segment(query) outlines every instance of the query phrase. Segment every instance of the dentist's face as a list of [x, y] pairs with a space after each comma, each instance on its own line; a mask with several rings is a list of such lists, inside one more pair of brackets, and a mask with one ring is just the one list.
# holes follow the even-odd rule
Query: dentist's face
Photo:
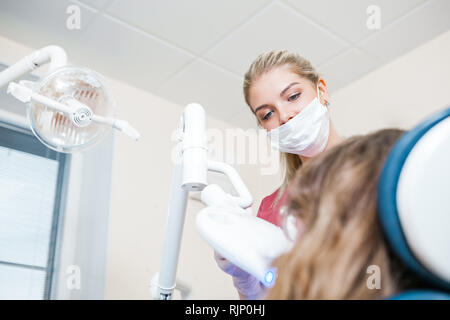
[[290, 70], [288, 65], [284, 65], [273, 69], [257, 78], [253, 83], [249, 91], [249, 99], [250, 105], [262, 127], [267, 130], [271, 130], [282, 125], [294, 117], [314, 99], [317, 95], [317, 91], [315, 86], [310, 80], [300, 76]]

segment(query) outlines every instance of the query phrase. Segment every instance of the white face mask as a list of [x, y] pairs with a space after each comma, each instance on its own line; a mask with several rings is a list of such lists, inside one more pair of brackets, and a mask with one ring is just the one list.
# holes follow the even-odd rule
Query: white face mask
[[307, 157], [312, 157], [323, 151], [327, 144], [329, 135], [329, 116], [327, 108], [320, 103], [319, 96], [319, 91], [317, 86], [317, 97], [304, 108], [301, 112], [284, 124], [279, 127], [269, 131], [268, 135], [270, 138], [272, 148], [284, 152], [301, 155]]

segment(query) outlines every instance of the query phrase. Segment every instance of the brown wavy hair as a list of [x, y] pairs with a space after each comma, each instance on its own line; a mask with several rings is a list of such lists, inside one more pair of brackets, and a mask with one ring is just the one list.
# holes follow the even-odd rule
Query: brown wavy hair
[[[300, 168], [289, 187], [288, 211], [303, 222], [303, 234], [296, 240], [292, 250], [278, 258], [273, 264], [278, 270], [278, 276], [275, 286], [268, 291], [267, 299], [375, 299], [389, 296], [400, 290], [417, 284], [417, 278], [408, 271], [391, 252], [384, 237], [377, 215], [377, 185], [384, 161], [395, 142], [403, 134], [402, 130], [386, 129], [368, 135], [349, 138], [339, 145], [310, 160]], [[367, 268], [374, 265], [380, 268], [381, 289], [369, 289], [367, 283], [370, 274]]]

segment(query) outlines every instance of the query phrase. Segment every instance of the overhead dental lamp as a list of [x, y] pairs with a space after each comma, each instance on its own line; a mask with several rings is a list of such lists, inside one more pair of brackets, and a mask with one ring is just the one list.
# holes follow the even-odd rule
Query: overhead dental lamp
[[[115, 104], [110, 94], [103, 84], [102, 78], [98, 73], [85, 68], [67, 67], [67, 56], [64, 50], [57, 46], [47, 46], [30, 54], [0, 73], [0, 88], [8, 84], [7, 93], [13, 96], [20, 101], [28, 105], [27, 114], [31, 129], [38, 139], [48, 147], [57, 151], [67, 153], [85, 150], [93, 146], [106, 137], [113, 127], [136, 140], [140, 137], [139, 133], [125, 121], [114, 118]], [[36, 82], [28, 81], [11, 82], [47, 63], [50, 63], [48, 73]]]
[[[176, 273], [186, 208], [187, 196], [190, 191], [202, 191], [201, 198], [206, 207], [197, 214], [196, 219], [197, 230], [205, 241], [217, 251], [220, 255], [257, 278], [265, 286], [270, 287], [276, 279], [276, 270], [270, 267], [273, 260], [291, 247], [292, 243], [285, 235], [281, 229], [262, 219], [253, 216], [250, 210], [253, 200], [251, 195], [238, 173], [233, 167], [225, 163], [207, 159], [207, 139], [205, 129], [205, 113], [202, 105], [192, 103], [187, 105], [181, 118], [178, 130], [178, 161], [174, 164], [166, 227], [160, 271], [153, 278], [150, 286], [153, 299], [167, 300], [172, 299], [174, 289], [180, 289], [182, 298], [188, 297], [191, 288], [176, 278]], [[233, 196], [224, 192], [219, 185], [212, 184], [208, 185], [207, 178], [207, 171], [222, 173], [228, 177], [238, 196]]]

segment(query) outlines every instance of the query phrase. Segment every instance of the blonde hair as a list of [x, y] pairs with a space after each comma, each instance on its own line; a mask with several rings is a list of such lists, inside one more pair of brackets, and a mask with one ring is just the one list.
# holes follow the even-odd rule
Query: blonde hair
[[[296, 241], [291, 251], [278, 258], [274, 263], [279, 275], [275, 284], [268, 294], [267, 299], [374, 299], [386, 297], [420, 282], [399, 261], [392, 252], [384, 237], [377, 215], [377, 185], [382, 166], [391, 148], [404, 131], [394, 129], [385, 129], [369, 135], [350, 138], [306, 163], [298, 172], [289, 188], [289, 212], [298, 218], [303, 222], [305, 231]], [[372, 264], [380, 268], [381, 289], [369, 289], [367, 285], [368, 277], [367, 270]]]
[[[259, 55], [256, 59], [250, 66], [244, 77], [243, 89], [245, 100], [253, 113], [253, 110], [250, 105], [249, 98], [249, 92], [252, 85], [261, 75], [277, 67], [287, 65], [292, 72], [311, 81], [312, 85], [317, 85], [320, 77], [309, 61], [298, 54], [293, 52], [289, 52], [285, 50], [279, 51], [272, 51]], [[280, 161], [282, 165], [283, 175], [283, 181], [273, 205], [275, 206], [286, 190], [287, 186], [294, 176], [297, 170], [301, 165], [301, 161], [298, 155], [287, 153], [280, 153]]]

